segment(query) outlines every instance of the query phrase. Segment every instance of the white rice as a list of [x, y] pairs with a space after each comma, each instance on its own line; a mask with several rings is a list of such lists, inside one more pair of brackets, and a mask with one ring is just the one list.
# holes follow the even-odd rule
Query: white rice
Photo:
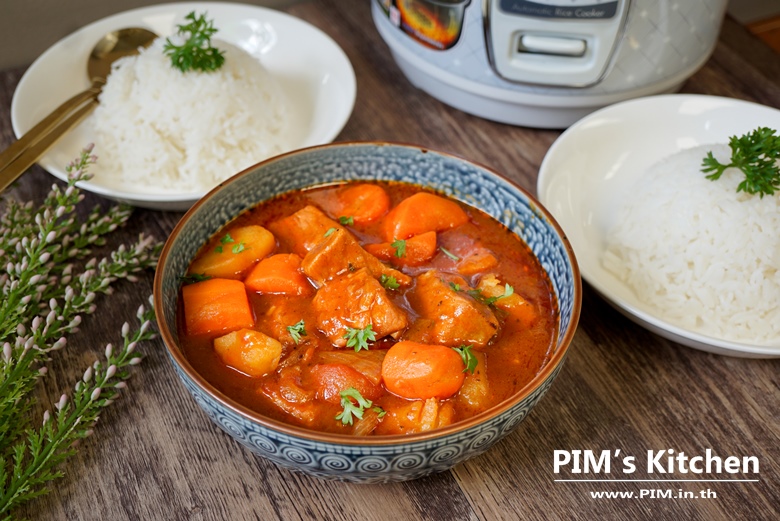
[[179, 192], [187, 193], [207, 191], [226, 178], [257, 162], [291, 149], [289, 134], [286, 101], [275, 79], [255, 58], [236, 46], [215, 39], [214, 45], [225, 52], [225, 64], [216, 72], [183, 72], [172, 67], [170, 59], [162, 53], [164, 39], [160, 38], [139, 55], [118, 60], [100, 96], [100, 104], [86, 122], [95, 139], [95, 152], [100, 158], [93, 171], [103, 184], [135, 192]]
[[729, 163], [730, 149], [724, 145], [708, 145], [680, 152], [652, 166], [626, 197], [613, 229], [609, 231], [602, 265], [632, 288], [640, 300], [666, 321], [691, 331], [726, 340], [754, 344], [780, 346], [780, 283], [778, 275], [780, 264], [780, 242], [777, 235], [780, 228], [780, 208], [778, 195], [761, 197], [735, 191], [744, 176], [738, 169], [728, 169], [718, 181], [708, 180], [700, 170], [702, 159], [710, 149], [722, 163]]

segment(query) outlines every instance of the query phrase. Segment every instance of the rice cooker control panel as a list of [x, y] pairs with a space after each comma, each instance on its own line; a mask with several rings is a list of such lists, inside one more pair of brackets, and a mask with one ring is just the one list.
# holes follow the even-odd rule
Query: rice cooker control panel
[[552, 86], [585, 87], [598, 83], [604, 76], [623, 30], [630, 0], [487, 0], [484, 5], [486, 40], [491, 65], [498, 75], [509, 81]]

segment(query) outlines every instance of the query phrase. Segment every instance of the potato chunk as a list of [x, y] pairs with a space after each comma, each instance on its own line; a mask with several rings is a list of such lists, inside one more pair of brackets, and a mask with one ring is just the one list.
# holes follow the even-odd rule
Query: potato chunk
[[280, 342], [260, 332], [249, 329], [242, 329], [214, 339], [214, 349], [226, 365], [234, 368], [252, 377], [260, 377], [273, 371], [278, 367], [282, 351], [282, 346]]
[[343, 347], [347, 344], [344, 336], [347, 332], [347, 328], [365, 329], [370, 323], [377, 339], [404, 329], [408, 323], [407, 315], [395, 305], [388, 297], [385, 290], [377, 280], [369, 273], [368, 269], [365, 268], [336, 277], [317, 291], [313, 303], [319, 326], [335, 347]]
[[414, 287], [409, 296], [409, 301], [422, 318], [429, 319], [426, 323], [430, 328], [419, 337], [434, 343], [455, 347], [469, 343], [475, 347], [484, 347], [497, 332], [499, 326], [498, 321], [489, 307], [475, 300], [466, 292], [470, 289], [462, 278], [444, 274], [435, 270], [431, 270], [419, 276]]
[[467, 372], [463, 383], [456, 397], [456, 402], [458, 406], [468, 411], [472, 414], [476, 414], [485, 410], [490, 407], [493, 403], [490, 392], [489, 382], [486, 372], [486, 357], [485, 353], [474, 351], [471, 353], [477, 360], [477, 364], [473, 373]]
[[229, 278], [239, 278], [249, 269], [272, 252], [276, 246], [276, 242], [272, 233], [263, 227], [256, 225], [251, 225], [231, 229], [221, 236], [218, 244], [198, 257], [192, 264], [189, 270], [189, 274], [201, 274], [212, 277]]

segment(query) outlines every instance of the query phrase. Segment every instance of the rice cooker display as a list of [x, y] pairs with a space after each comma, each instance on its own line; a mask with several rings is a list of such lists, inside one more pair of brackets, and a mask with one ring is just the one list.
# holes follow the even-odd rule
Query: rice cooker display
[[624, 26], [628, 9], [629, 0], [487, 0], [485, 4], [486, 30], [486, 40], [491, 66], [498, 75], [510, 81], [556, 86], [583, 87], [597, 83], [605, 74]]
[[457, 43], [462, 31], [464, 10], [472, 0], [379, 0], [379, 3], [392, 23], [413, 38], [427, 47], [439, 50], [449, 49]]

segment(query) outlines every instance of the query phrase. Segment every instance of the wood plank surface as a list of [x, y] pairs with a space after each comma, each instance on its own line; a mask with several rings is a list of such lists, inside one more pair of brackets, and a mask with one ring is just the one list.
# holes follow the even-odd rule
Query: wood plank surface
[[[712, 355], [674, 344], [631, 323], [585, 285], [582, 316], [568, 359], [551, 390], [518, 429], [485, 454], [442, 474], [406, 483], [365, 486], [324, 481], [285, 470], [256, 457], [210, 423], [179, 382], [160, 339], [142, 346], [146, 358], [129, 383], [128, 393], [106, 412], [50, 494], [30, 503], [17, 514], [33, 519], [113, 520], [243, 520], [452, 520], [535, 519], [772, 520], [780, 515], [780, 361], [739, 359]], [[368, 1], [320, 0], [298, 4], [289, 11], [323, 30], [336, 40], [351, 60], [357, 76], [358, 96], [353, 115], [337, 140], [387, 140], [414, 143], [464, 156], [502, 172], [535, 194], [536, 174], [546, 151], [561, 132], [500, 125], [462, 113], [415, 89], [400, 72], [374, 27]], [[638, 459], [638, 472], [627, 477], [614, 467], [610, 477], [648, 478], [643, 461], [648, 450], [673, 449], [693, 457], [709, 449], [721, 456], [756, 456], [761, 463], [758, 483], [678, 483], [649, 486], [635, 483], [559, 483], [553, 471], [554, 450], [619, 450]], [[780, 107], [780, 63], [779, 56], [728, 18], [712, 58], [684, 86], [682, 92], [728, 96]], [[106, 343], [118, 340], [120, 327], [151, 294], [153, 274], [148, 272], [136, 283], [120, 284], [114, 294], [100, 299], [98, 313], [85, 320], [81, 332], [71, 338], [68, 348], [54, 357], [40, 394], [44, 406], [73, 384]], [[129, 241], [143, 231], [164, 240], [182, 214], [138, 209], [124, 229], [111, 236], [110, 245]], [[590, 491], [635, 491], [642, 488], [694, 491], [710, 488], [718, 497], [707, 499], [591, 499]], [[24, 68], [0, 71], [0, 149], [13, 142], [9, 105]], [[39, 200], [55, 179], [35, 166], [11, 189], [14, 197]], [[88, 194], [86, 207], [108, 203]]]

